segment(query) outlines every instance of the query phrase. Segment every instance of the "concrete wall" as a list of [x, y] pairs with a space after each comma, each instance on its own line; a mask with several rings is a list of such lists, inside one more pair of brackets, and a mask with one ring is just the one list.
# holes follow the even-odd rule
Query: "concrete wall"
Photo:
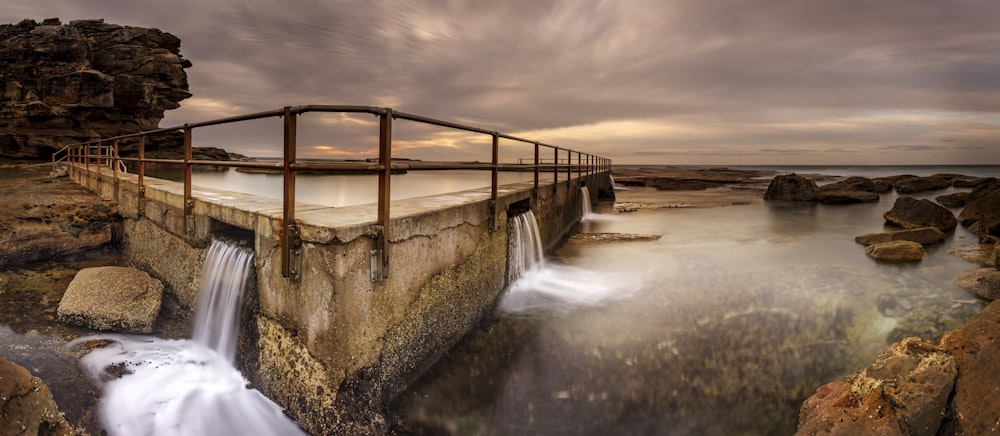
[[[370, 253], [376, 241], [369, 235], [376, 213], [373, 205], [334, 208], [301, 204], [295, 210], [303, 242], [301, 280], [293, 281], [282, 277], [279, 236], [281, 224], [280, 201], [233, 193], [195, 189], [195, 218], [184, 228], [182, 185], [146, 178], [146, 204], [136, 201], [136, 176], [123, 174], [116, 183], [107, 171], [99, 176], [74, 169], [70, 176], [104, 196], [116, 198], [126, 219], [125, 252], [167, 282], [183, 304], [193, 308], [208, 235], [228, 225], [252, 230], [255, 235], [256, 297], [240, 351], [242, 369], [255, 386], [283, 407], [306, 429], [314, 434], [386, 432], [383, 408], [489, 313], [506, 285], [508, 207], [532, 203], [531, 184], [509, 185], [499, 188], [495, 224], [491, 229], [488, 189], [393, 202], [388, 243], [390, 277], [377, 283], [370, 280]], [[546, 249], [553, 247], [571, 231], [580, 218], [580, 183], [585, 183], [593, 192], [609, 188], [607, 175], [597, 175], [540, 187], [534, 208]]]

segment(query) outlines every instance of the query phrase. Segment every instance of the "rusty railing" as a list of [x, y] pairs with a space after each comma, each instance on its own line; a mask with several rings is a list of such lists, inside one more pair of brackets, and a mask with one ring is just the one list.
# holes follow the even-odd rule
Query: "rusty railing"
[[[116, 180], [119, 172], [124, 172], [123, 162], [136, 162], [138, 186], [137, 202], [141, 213], [145, 194], [145, 163], [183, 164], [185, 233], [193, 229], [192, 175], [194, 166], [237, 167], [281, 170], [283, 177], [283, 209], [281, 235], [282, 275], [295, 281], [300, 278], [301, 238], [295, 219], [295, 190], [296, 172], [303, 170], [321, 170], [376, 173], [378, 178], [377, 220], [371, 232], [376, 242], [373, 256], [372, 281], [379, 281], [388, 277], [387, 237], [390, 233], [390, 184], [393, 167], [416, 171], [451, 170], [491, 170], [490, 229], [495, 229], [498, 171], [534, 171], [532, 207], [536, 206], [540, 172], [552, 172], [554, 185], [559, 182], [562, 173], [567, 179], [611, 171], [611, 159], [480, 128], [396, 111], [390, 108], [338, 105], [308, 105], [303, 106], [289, 106], [279, 109], [129, 134], [70, 145], [56, 153], [67, 153], [57, 159], [82, 166], [89, 171], [91, 164], [110, 167]], [[308, 112], [369, 113], [379, 117], [379, 156], [377, 162], [305, 162], [296, 159], [297, 116]], [[392, 162], [392, 126], [394, 118], [492, 136], [492, 159], [490, 163], [426, 162], [412, 161], [397, 165]], [[192, 135], [194, 129], [274, 117], [284, 118], [282, 162], [230, 161], [193, 160]], [[144, 157], [146, 137], [177, 131], [183, 132], [184, 159], [153, 159]], [[516, 163], [499, 163], [499, 142], [500, 138], [534, 146], [534, 158], [528, 163], [522, 158]], [[121, 157], [118, 149], [122, 140], [138, 140], [138, 157]], [[542, 148], [551, 150], [551, 158], [541, 156]], [[58, 157], [54, 153], [53, 164]]]

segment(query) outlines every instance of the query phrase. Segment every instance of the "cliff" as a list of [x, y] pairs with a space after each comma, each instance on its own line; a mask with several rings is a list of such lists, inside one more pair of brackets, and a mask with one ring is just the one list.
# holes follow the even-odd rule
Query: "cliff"
[[177, 108], [180, 101], [190, 97], [185, 69], [192, 65], [179, 54], [180, 39], [159, 30], [108, 24], [101, 20], [80, 20], [64, 25], [57, 19], [47, 19], [40, 24], [30, 19], [11, 25], [0, 25], [0, 122], [0, 158], [25, 159], [47, 159], [66, 144], [156, 128], [166, 110]]

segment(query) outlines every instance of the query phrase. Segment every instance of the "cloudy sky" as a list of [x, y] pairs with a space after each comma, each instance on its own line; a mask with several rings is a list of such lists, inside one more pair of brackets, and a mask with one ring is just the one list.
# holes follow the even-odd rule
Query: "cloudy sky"
[[[619, 163], [702, 164], [1000, 164], [1000, 0], [406, 0], [364, 1], [312, 0], [5, 0], [0, 10], [0, 22], [57, 17], [64, 21], [101, 17], [109, 23], [158, 28], [182, 39], [181, 54], [194, 64], [187, 72], [193, 97], [165, 117], [162, 127], [302, 104], [347, 104], [391, 107], [399, 111], [458, 122], [607, 156]], [[306, 156], [367, 157], [375, 153], [378, 122], [373, 116], [349, 117], [304, 114], [300, 144]], [[489, 139], [396, 121], [393, 144], [395, 155], [425, 159], [448, 158], [489, 159]], [[195, 131], [196, 145], [214, 145], [251, 154], [273, 154], [280, 149], [280, 121], [274, 119], [236, 128]], [[510, 146], [509, 157], [530, 157], [530, 150]]]

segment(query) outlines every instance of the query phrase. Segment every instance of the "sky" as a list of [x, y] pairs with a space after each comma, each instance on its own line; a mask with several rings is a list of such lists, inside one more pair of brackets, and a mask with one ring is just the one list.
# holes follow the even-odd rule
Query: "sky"
[[[102, 17], [107, 23], [160, 29], [181, 38], [181, 55], [194, 64], [187, 71], [192, 97], [167, 114], [160, 127], [307, 104], [375, 106], [455, 122], [608, 157], [617, 164], [784, 165], [1000, 164], [1000, 0], [365, 0], [3, 0], [0, 24], [57, 17], [64, 22]], [[299, 152], [300, 157], [361, 158], [377, 156], [377, 117], [310, 113], [300, 117]], [[393, 126], [393, 156], [432, 160], [490, 160], [490, 137], [396, 120]], [[281, 120], [269, 119], [236, 126], [199, 129], [194, 132], [195, 146], [217, 146], [251, 155], [279, 155], [281, 148]], [[533, 157], [532, 147], [501, 140], [501, 160]]]

